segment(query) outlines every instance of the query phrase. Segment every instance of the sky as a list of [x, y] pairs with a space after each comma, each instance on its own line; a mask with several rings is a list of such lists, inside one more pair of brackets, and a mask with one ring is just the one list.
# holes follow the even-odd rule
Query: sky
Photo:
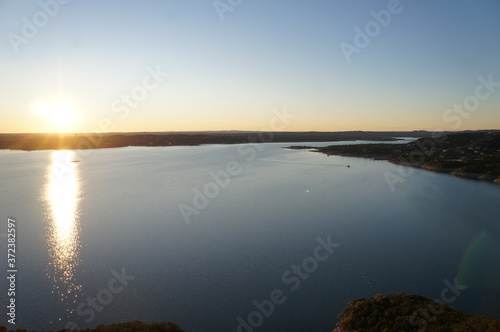
[[38, 0], [0, 0], [0, 133], [183, 131], [210, 130], [268, 130], [277, 112], [289, 114], [290, 120], [278, 129], [288, 131], [403, 130], [455, 130], [500, 129], [500, 0], [315, 0], [311, 1], [287, 0]]

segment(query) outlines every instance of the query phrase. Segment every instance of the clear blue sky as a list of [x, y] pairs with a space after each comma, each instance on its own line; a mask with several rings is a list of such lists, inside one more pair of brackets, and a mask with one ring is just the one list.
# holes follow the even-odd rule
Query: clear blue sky
[[[225, 0], [219, 2], [232, 8], [219, 16], [212, 1], [191, 0], [111, 1], [73, 0], [61, 5], [55, 0], [24, 1], [0, 0], [0, 132], [81, 132], [95, 130], [103, 120], [114, 131], [259, 130], [268, 127], [274, 109], [285, 109], [296, 116], [283, 130], [298, 131], [453, 129], [500, 129], [500, 85], [489, 92], [486, 87], [480, 88], [482, 99], [471, 111], [446, 111], [475, 93], [480, 76], [500, 83], [500, 1], [496, 0], [401, 0], [386, 26], [368, 23], [375, 20], [370, 11], [388, 10], [394, 1], [330, 0], [302, 1], [232, 0], [233, 7]], [[356, 47], [354, 27], [365, 31], [367, 23], [373, 30], [368, 46]], [[343, 42], [359, 49], [347, 61], [341, 47]], [[149, 77], [148, 68], [170, 73], [156, 81]], [[122, 96], [132, 92], [136, 93], [129, 104], [121, 102]], [[25, 26], [35, 24], [35, 33]], [[142, 87], [145, 78], [149, 91]]]

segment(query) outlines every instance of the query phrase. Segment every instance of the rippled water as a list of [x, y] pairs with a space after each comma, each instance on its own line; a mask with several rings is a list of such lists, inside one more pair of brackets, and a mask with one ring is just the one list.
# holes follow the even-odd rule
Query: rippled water
[[[54, 329], [136, 320], [151, 321], [174, 321], [189, 331], [235, 331], [240, 322], [257, 325], [260, 331], [330, 331], [335, 325], [337, 315], [348, 301], [381, 293], [388, 294], [403, 291], [441, 299], [447, 280], [468, 287], [457, 295], [444, 291], [452, 306], [468, 312], [496, 316], [500, 310], [500, 223], [500, 186], [416, 169], [391, 191], [384, 174], [407, 170], [383, 161], [331, 156], [300, 150], [281, 149], [289, 144], [187, 146], [185, 147], [137, 147], [83, 151], [0, 151], [2, 232], [6, 233], [8, 216], [14, 218], [18, 225], [17, 328]], [[327, 249], [320, 244], [329, 241], [338, 245]], [[271, 298], [276, 300], [272, 311], [266, 304]], [[0, 249], [6, 252], [6, 241], [1, 237]], [[256, 314], [256, 303], [267, 315]], [[328, 143], [304, 143], [317, 146]], [[5, 279], [0, 286], [7, 290]]]

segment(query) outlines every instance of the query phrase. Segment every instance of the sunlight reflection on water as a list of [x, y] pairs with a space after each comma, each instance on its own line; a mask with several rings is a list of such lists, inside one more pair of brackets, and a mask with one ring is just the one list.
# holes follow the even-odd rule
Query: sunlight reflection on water
[[[51, 261], [47, 276], [53, 280], [54, 286], [53, 294], [57, 296], [58, 300], [69, 304], [76, 302], [77, 292], [80, 288], [74, 280], [76, 270], [80, 263], [80, 228], [79, 217], [80, 181], [78, 164], [71, 162], [74, 157], [74, 152], [68, 151], [53, 151], [52, 156], [52, 161], [47, 170], [47, 180], [44, 192], [44, 199], [48, 207], [47, 238]], [[68, 305], [67, 313], [72, 313], [72, 306]]]

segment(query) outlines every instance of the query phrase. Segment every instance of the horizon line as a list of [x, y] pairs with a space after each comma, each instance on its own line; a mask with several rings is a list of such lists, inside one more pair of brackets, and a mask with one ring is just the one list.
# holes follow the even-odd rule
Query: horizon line
[[[0, 135], [25, 135], [29, 134], [42, 135], [75, 135], [79, 134], [90, 135], [98, 134], [102, 135], [117, 134], [165, 134], [170, 133], [174, 134], [187, 133], [232, 133], [230, 132], [239, 133], [253, 133], [270, 132], [270, 131], [260, 130], [187, 130], [183, 131], [131, 131], [109, 132], [1, 132]], [[420, 132], [441, 133], [439, 132], [448, 133], [473, 132], [477, 132], [500, 131], [500, 129], [476, 129], [454, 130], [434, 130], [417, 129], [413, 130], [353, 130], [331, 131], [306, 130], [304, 131], [272, 131], [276, 133], [350, 133], [354, 132], [377, 133], [411, 133]]]

